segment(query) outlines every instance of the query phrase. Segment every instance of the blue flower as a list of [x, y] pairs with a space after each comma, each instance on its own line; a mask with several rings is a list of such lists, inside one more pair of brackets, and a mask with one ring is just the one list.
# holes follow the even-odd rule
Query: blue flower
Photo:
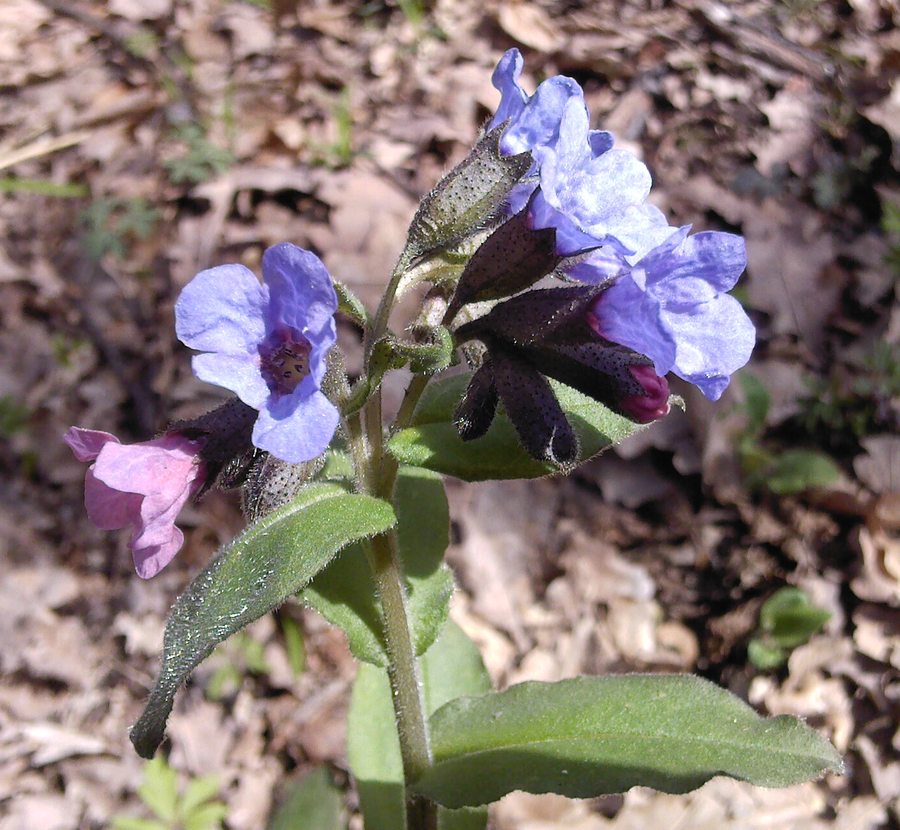
[[503, 55], [492, 76], [492, 82], [501, 94], [501, 102], [487, 129], [491, 130], [508, 120], [510, 120], [500, 142], [501, 153], [512, 155], [555, 144], [558, 139], [560, 121], [564, 108], [571, 99], [587, 114], [582, 88], [574, 79], [559, 75], [551, 77], [540, 84], [532, 96], [528, 96], [518, 82], [523, 66], [523, 59], [518, 49], [510, 49]]
[[[494, 116], [487, 126], [488, 131], [509, 121], [500, 142], [501, 153], [508, 156], [530, 151], [535, 157], [535, 162], [520, 184], [515, 187], [508, 200], [510, 212], [514, 213], [521, 209], [537, 186], [539, 166], [535, 151], [555, 147], [560, 138], [560, 126], [564, 110], [569, 105], [580, 108], [587, 120], [587, 111], [582, 88], [573, 78], [557, 75], [543, 81], [532, 96], [527, 95], [519, 83], [524, 60], [518, 49], [510, 49], [501, 58], [492, 76], [492, 83], [501, 94], [501, 101]], [[598, 156], [612, 148], [613, 138], [607, 131], [586, 131], [584, 137], [593, 155]]]
[[609, 247], [620, 260], [642, 254], [666, 238], [671, 231], [665, 218], [658, 209], [646, 202], [651, 186], [651, 176], [646, 166], [628, 151], [611, 148], [597, 155], [588, 138], [588, 116], [583, 107], [569, 100], [562, 111], [558, 139], [554, 144], [535, 148], [533, 154], [540, 168], [540, 187], [530, 206], [530, 220], [534, 228], [555, 228], [557, 233], [557, 252], [569, 256], [601, 245]]
[[672, 372], [699, 387], [708, 399], [717, 400], [728, 386], [731, 374], [747, 363], [755, 342], [755, 328], [738, 301], [725, 293], [733, 287], [746, 266], [745, 244], [741, 237], [730, 233], [704, 232], [688, 237], [690, 225], [676, 231], [622, 274], [599, 295], [592, 308], [591, 326], [606, 340], [623, 345], [651, 359], [658, 376]]
[[556, 228], [558, 254], [566, 256], [602, 246], [596, 255], [579, 262], [577, 277], [599, 282], [599, 272], [593, 273], [595, 261], [601, 270], [619, 269], [663, 241], [672, 231], [660, 210], [646, 202], [652, 181], [648, 170], [633, 154], [613, 147], [613, 136], [606, 131], [591, 130], [582, 87], [570, 77], [554, 76], [541, 83], [531, 97], [518, 84], [524, 61], [517, 49], [504, 53], [491, 79], [501, 95], [501, 102], [487, 129], [509, 122], [500, 142], [501, 152], [509, 155], [529, 151], [533, 158], [532, 168], [507, 199], [510, 212], [517, 212], [529, 202], [529, 222], [534, 229]]
[[319, 456], [328, 447], [339, 421], [339, 412], [320, 389], [326, 369], [326, 357], [336, 340], [335, 315], [337, 300], [330, 276], [322, 262], [313, 253], [285, 242], [268, 249], [262, 258], [263, 284], [245, 266], [224, 264], [201, 272], [184, 288], [175, 306], [177, 336], [188, 347], [203, 352], [192, 359], [193, 372], [199, 379], [231, 390], [246, 404], [259, 412], [252, 434], [252, 444], [289, 463], [299, 463]]

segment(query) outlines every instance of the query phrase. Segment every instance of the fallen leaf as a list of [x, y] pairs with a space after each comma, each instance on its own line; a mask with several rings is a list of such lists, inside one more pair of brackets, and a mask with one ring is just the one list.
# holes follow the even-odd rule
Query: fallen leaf
[[565, 42], [565, 38], [558, 25], [543, 8], [535, 4], [512, 0], [508, 2], [503, 2], [498, 11], [498, 22], [505, 32], [519, 42], [541, 52], [549, 53], [561, 48]]
[[825, 325], [831, 316], [844, 285], [843, 271], [827, 268], [835, 260], [835, 247], [831, 234], [825, 231], [820, 216], [811, 210], [789, 206], [767, 198], [758, 210], [747, 215], [744, 227], [747, 246], [749, 281], [747, 286], [752, 305], [771, 314], [773, 332], [796, 334], [814, 354], [821, 355], [825, 340]]

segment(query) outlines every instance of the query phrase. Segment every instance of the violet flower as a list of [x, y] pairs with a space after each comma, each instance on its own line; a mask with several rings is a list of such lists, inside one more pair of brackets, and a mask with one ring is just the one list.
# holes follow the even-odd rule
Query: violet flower
[[265, 251], [262, 262], [264, 285], [243, 265], [222, 265], [200, 272], [183, 290], [175, 306], [177, 336], [186, 345], [203, 353], [192, 358], [193, 372], [199, 379], [230, 389], [245, 403], [259, 412], [252, 434], [252, 444], [291, 464], [314, 459], [328, 447], [339, 421], [339, 412], [321, 390], [327, 355], [337, 339], [334, 317], [338, 302], [329, 274], [320, 259], [310, 252], [285, 242]]
[[626, 269], [606, 290], [599, 294], [591, 309], [591, 325], [598, 334], [607, 340], [624, 345], [651, 359], [657, 376], [672, 372], [700, 388], [708, 399], [717, 400], [728, 386], [731, 374], [748, 362], [755, 342], [754, 326], [738, 301], [725, 293], [734, 286], [746, 264], [745, 244], [741, 237], [730, 233], [704, 232], [688, 237], [690, 226], [684, 226], [647, 254], [635, 265]]
[[[501, 102], [487, 129], [509, 122], [499, 145], [505, 155], [530, 151], [535, 161], [530, 172], [508, 197], [510, 212], [518, 212], [540, 184], [528, 212], [535, 229], [556, 228], [558, 252], [563, 257], [606, 245], [603, 256], [608, 259], [613, 251], [617, 260], [638, 256], [664, 240], [670, 230], [661, 212], [646, 202], [651, 182], [649, 171], [632, 153], [614, 148], [611, 133], [589, 129], [589, 117], [582, 88], [574, 79], [556, 75], [542, 82], [531, 97], [518, 84], [524, 60], [518, 50], [512, 48], [501, 58], [491, 80], [501, 94]], [[589, 261], [580, 265], [581, 271], [589, 266]]]
[[85, 505], [89, 518], [100, 529], [113, 530], [131, 526], [132, 534], [129, 542], [137, 574], [144, 579], [153, 577], [169, 563], [183, 544], [183, 533], [173, 524], [182, 507], [202, 486], [206, 477], [205, 467], [199, 457], [204, 440], [192, 440], [176, 432], [168, 433], [157, 439], [132, 445], [122, 445], [115, 436], [107, 432], [71, 427], [64, 438], [78, 460], [92, 463], [85, 475]]
[[[501, 94], [501, 101], [495, 114], [486, 129], [490, 130], [509, 120], [500, 142], [501, 152], [506, 155], [515, 155], [541, 147], [554, 145], [559, 138], [559, 127], [563, 110], [567, 103], [573, 98], [586, 113], [582, 87], [573, 79], [559, 75], [551, 77], [540, 84], [532, 96], [527, 95], [518, 81], [523, 68], [523, 58], [518, 49], [510, 49], [501, 58], [492, 76], [492, 83]], [[598, 133], [603, 139], [597, 138], [598, 147], [611, 139], [608, 133]]]

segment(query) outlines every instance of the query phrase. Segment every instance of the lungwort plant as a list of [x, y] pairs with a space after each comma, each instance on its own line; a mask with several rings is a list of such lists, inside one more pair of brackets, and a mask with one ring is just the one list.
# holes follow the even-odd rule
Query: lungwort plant
[[[682, 675], [586, 677], [493, 690], [476, 647], [447, 617], [454, 579], [443, 561], [450, 522], [442, 475], [473, 481], [561, 475], [669, 412], [668, 374], [680, 376], [715, 401], [750, 356], [756, 332], [739, 303], [728, 294], [745, 268], [744, 241], [737, 235], [673, 227], [647, 200], [651, 185], [648, 169], [604, 132], [591, 129], [581, 87], [568, 77], [550, 77], [529, 96], [519, 84], [522, 57], [515, 49], [503, 56], [492, 78], [502, 101], [474, 149], [422, 201], [379, 307], [371, 314], [313, 253], [284, 242], [264, 252], [261, 281], [242, 265], [221, 265], [198, 274], [183, 290], [175, 308], [177, 336], [192, 349], [195, 376], [235, 394], [225, 405], [139, 445], [123, 445], [111, 434], [72, 427], [66, 439], [79, 459], [91, 463], [84, 482], [87, 514], [102, 529], [128, 528], [138, 576], [151, 578], [175, 556], [184, 538], [175, 523], [181, 506], [213, 487], [240, 488], [249, 526], [220, 551], [179, 597], [167, 623], [160, 676], [130, 737], [141, 756], [155, 756], [179, 686], [218, 644], [290, 598], [298, 598], [344, 630], [360, 664], [349, 713], [348, 757], [368, 830], [485, 828], [487, 804], [514, 790], [592, 797], [641, 785], [680, 794], [719, 774], [771, 787], [787, 786], [842, 767], [832, 745], [794, 717], [761, 718], [738, 698], [700, 678]], [[364, 372], [351, 385], [336, 344], [335, 314], [345, 314], [364, 331]], [[386, 373], [406, 367], [413, 375], [394, 421], [383, 420], [380, 385]], [[424, 293], [421, 316], [406, 332], [389, 328], [397, 297], [413, 289]]]

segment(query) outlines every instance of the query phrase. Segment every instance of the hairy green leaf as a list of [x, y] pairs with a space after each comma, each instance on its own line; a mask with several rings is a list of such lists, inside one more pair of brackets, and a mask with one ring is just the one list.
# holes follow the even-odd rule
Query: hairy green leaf
[[[409, 597], [409, 611], [417, 655], [425, 652], [434, 641], [446, 619], [453, 586], [453, 576], [442, 560], [449, 542], [449, 509], [440, 476], [427, 470], [401, 466], [396, 484], [396, 508], [398, 519], [398, 546], [404, 569]], [[322, 571], [301, 594], [301, 600], [346, 632], [351, 650], [359, 660], [382, 666], [387, 662], [383, 637], [383, 621], [375, 596], [375, 586], [361, 546], [355, 545], [347, 548]]]
[[701, 678], [683, 675], [628, 675], [595, 678], [587, 676], [555, 683], [527, 682], [498, 693], [454, 700], [437, 711], [431, 718], [434, 765], [413, 785], [416, 791], [450, 808], [490, 803], [515, 790], [586, 797], [618, 792], [640, 785], [675, 794], [692, 790], [716, 775], [726, 775], [761, 786], [782, 787], [817, 777], [827, 770], [841, 771], [842, 761], [830, 743], [794, 717], [762, 718], [737, 697]]
[[336, 280], [333, 283], [338, 299], [338, 310], [349, 317], [354, 322], [364, 329], [370, 322], [370, 315], [362, 302], [350, 288], [345, 284]]
[[301, 589], [346, 545], [389, 529], [395, 522], [394, 512], [388, 503], [365, 495], [352, 494], [335, 484], [314, 484], [305, 488], [292, 502], [263, 517], [220, 551], [178, 599], [167, 622], [160, 674], [142, 715], [131, 731], [131, 739], [140, 756], [151, 758], [163, 737], [166, 719], [171, 711], [177, 689], [195, 667], [221, 642], [268, 612]]
[[[471, 378], [471, 373], [466, 373], [438, 380], [429, 385], [414, 415], [411, 426], [397, 432], [389, 442], [389, 451], [403, 463], [426, 468], [469, 481], [542, 477], [560, 471], [550, 463], [536, 461], [523, 449], [513, 426], [502, 410], [497, 413], [491, 426], [483, 437], [465, 443], [459, 437], [453, 419], [454, 412]], [[577, 433], [581, 449], [580, 464], [643, 427], [626, 418], [616, 414], [601, 404], [569, 387], [551, 380], [551, 385], [566, 415]]]
[[[402, 762], [395, 724], [390, 687], [386, 671], [370, 665], [361, 665], [354, 686], [348, 718], [348, 760], [357, 784], [366, 830], [396, 830], [405, 826], [406, 820]], [[442, 630], [439, 638], [422, 658], [420, 663], [426, 712], [430, 714], [449, 701], [461, 695], [481, 694], [490, 690], [490, 682], [477, 648], [458, 626], [450, 621]], [[487, 817], [483, 810], [443, 810], [439, 812], [439, 830], [484, 830]]]

